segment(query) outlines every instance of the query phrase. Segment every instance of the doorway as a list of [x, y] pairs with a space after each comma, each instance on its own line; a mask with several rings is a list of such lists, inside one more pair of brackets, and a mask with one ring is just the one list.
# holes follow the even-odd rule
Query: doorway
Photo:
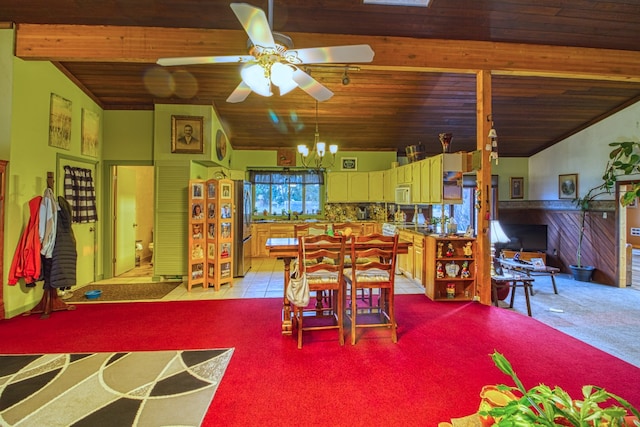
[[113, 251], [111, 270], [111, 277], [118, 278], [144, 277], [151, 279], [153, 275], [153, 252], [154, 194], [154, 166], [140, 166], [116, 165], [111, 168], [111, 175], [113, 202], [113, 229], [111, 247]]

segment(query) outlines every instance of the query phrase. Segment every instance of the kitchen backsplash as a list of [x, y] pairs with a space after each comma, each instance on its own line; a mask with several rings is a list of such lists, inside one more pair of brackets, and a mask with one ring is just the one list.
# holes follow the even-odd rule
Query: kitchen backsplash
[[327, 203], [324, 207], [325, 220], [332, 222], [345, 222], [362, 220], [362, 214], [359, 218], [359, 213], [366, 212], [366, 219], [369, 220], [383, 222], [387, 220], [387, 212], [383, 203], [377, 203], [365, 204], [361, 203], [357, 204], [350, 204], [346, 203], [342, 204], [333, 204]]

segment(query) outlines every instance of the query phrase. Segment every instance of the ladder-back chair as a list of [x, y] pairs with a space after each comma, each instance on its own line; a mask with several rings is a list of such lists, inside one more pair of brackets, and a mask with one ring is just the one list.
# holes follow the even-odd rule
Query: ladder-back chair
[[[397, 343], [397, 327], [395, 319], [394, 300], [395, 270], [398, 246], [398, 235], [386, 236], [378, 234], [359, 236], [351, 239], [351, 257], [353, 261], [351, 268], [346, 269], [345, 276], [346, 285], [350, 290], [350, 308], [346, 311], [351, 323], [351, 343], [356, 344], [356, 329], [361, 328], [386, 327], [390, 328], [392, 341]], [[374, 298], [361, 300], [356, 297], [358, 290], [370, 290], [374, 295], [377, 291], [378, 300]], [[366, 258], [367, 262], [363, 263], [357, 261], [362, 258]]]
[[[317, 235], [301, 237], [298, 243], [298, 266], [301, 274], [305, 274], [308, 282], [311, 296], [315, 293], [317, 302], [315, 307], [294, 307], [294, 317], [297, 329], [298, 348], [302, 348], [303, 331], [338, 329], [340, 345], [344, 345], [344, 304], [345, 298], [344, 293], [345, 289], [344, 274], [344, 257], [346, 249], [346, 238], [341, 236]], [[322, 296], [324, 292], [330, 293], [332, 297], [322, 300]], [[312, 263], [304, 262], [307, 257], [316, 261]], [[308, 319], [309, 325], [304, 324]]]

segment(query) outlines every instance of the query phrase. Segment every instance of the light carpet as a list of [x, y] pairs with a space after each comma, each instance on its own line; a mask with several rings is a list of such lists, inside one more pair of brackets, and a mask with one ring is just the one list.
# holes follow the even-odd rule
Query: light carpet
[[163, 425], [200, 426], [233, 354], [233, 349], [215, 349], [208, 350], [98, 353], [21, 355], [0, 356], [0, 426], [72, 426], [76, 427], [117, 426], [158, 426]]

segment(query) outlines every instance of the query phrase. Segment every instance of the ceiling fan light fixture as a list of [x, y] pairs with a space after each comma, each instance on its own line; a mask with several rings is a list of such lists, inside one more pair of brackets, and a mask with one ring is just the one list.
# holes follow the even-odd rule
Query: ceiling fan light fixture
[[250, 87], [252, 91], [262, 96], [268, 97], [272, 95], [270, 80], [266, 74], [265, 70], [260, 64], [255, 64], [241, 68], [241, 74], [242, 80]]
[[279, 62], [275, 62], [271, 67], [271, 81], [274, 85], [278, 86], [281, 96], [286, 94], [297, 87], [298, 85], [293, 79], [294, 69], [290, 66], [283, 64]]

